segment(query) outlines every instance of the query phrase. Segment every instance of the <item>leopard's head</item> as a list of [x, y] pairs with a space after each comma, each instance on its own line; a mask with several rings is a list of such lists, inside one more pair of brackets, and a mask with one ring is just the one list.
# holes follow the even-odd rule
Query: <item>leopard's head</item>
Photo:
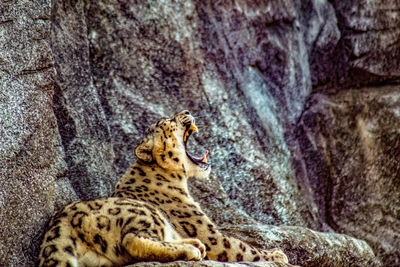
[[163, 169], [175, 172], [182, 172], [185, 176], [190, 177], [207, 178], [211, 170], [211, 166], [207, 163], [208, 151], [206, 151], [204, 157], [198, 158], [190, 155], [187, 149], [187, 143], [188, 139], [193, 132], [197, 132], [195, 121], [189, 111], [184, 110], [178, 113], [171, 118], [167, 119], [162, 119], [150, 127], [148, 135], [144, 139], [142, 143], [136, 148], [135, 152], [138, 159], [147, 163], [156, 163]]

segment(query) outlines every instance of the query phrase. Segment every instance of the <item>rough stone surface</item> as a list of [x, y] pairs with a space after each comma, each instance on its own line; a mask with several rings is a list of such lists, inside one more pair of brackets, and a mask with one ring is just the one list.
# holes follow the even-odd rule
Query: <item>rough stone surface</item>
[[229, 226], [221, 230], [236, 236], [253, 245], [267, 248], [278, 247], [282, 249], [286, 253], [293, 263], [303, 266], [317, 267], [322, 266], [346, 266], [350, 264], [352, 266], [378, 266], [382, 263], [376, 257], [370, 246], [364, 241], [353, 238], [347, 235], [339, 234], [317, 232], [306, 228], [295, 226], [284, 226], [278, 227], [274, 226], [252, 225], [243, 225], [239, 226]]
[[183, 261], [175, 261], [177, 262], [165, 263], [153, 262], [143, 263], [139, 263], [127, 266], [128, 267], [244, 267], [248, 266], [261, 267], [284, 267], [288, 265], [281, 263], [259, 263], [247, 262], [233, 263], [229, 263], [213, 261], [201, 261], [195, 262], [191, 261], [187, 262]]
[[[148, 1], [120, 0], [114, 1], [8, 0], [0, 3], [0, 266], [32, 266], [47, 222], [54, 210], [76, 199], [87, 199], [108, 195], [119, 177], [134, 159], [134, 150], [150, 123], [184, 109], [190, 109], [197, 119], [200, 133], [192, 138], [189, 149], [196, 155], [209, 148], [213, 170], [209, 181], [191, 181], [190, 189], [212, 219], [228, 232], [261, 246], [281, 246], [289, 255], [292, 263], [314, 266], [381, 266], [400, 266], [399, 168], [400, 156], [400, 72], [400, 4], [399, 0], [369, 1], [284, 0], [280, 1], [178, 1], [166, 0]], [[240, 266], [206, 261], [197, 263], [171, 263], [166, 266]], [[261, 228], [260, 224], [276, 225]]]
[[41, 241], [38, 233], [53, 212], [54, 205], [55, 153], [53, 143], [53, 138], [55, 131], [55, 119], [53, 111], [52, 97], [55, 79], [54, 64], [49, 42], [50, 28], [51, 1], [23, 1], [17, 3], [13, 1], [5, 2], [0, 3], [0, 241], [0, 266], [23, 266], [35, 260], [34, 253]]
[[229, 263], [213, 261], [201, 261], [195, 262], [191, 261], [187, 262], [183, 261], [174, 261], [176, 262], [166, 263], [153, 262], [143, 263], [139, 263], [127, 266], [128, 267], [244, 267], [248, 266], [261, 267], [284, 267], [288, 265], [281, 263], [261, 263], [247, 262], [233, 263]]
[[[372, 246], [382, 257], [387, 265], [395, 266], [399, 264], [400, 230], [399, 214], [400, 210], [400, 184], [398, 179], [400, 175], [400, 115], [399, 111], [400, 103], [400, 86], [388, 86], [384, 87], [371, 87], [360, 90], [352, 90], [332, 96], [315, 94], [310, 101], [312, 105], [304, 112], [297, 131], [306, 170], [306, 179], [310, 181], [314, 197], [319, 206], [320, 214], [336, 232], [347, 233], [368, 241]], [[381, 243], [385, 239], [385, 246]]]

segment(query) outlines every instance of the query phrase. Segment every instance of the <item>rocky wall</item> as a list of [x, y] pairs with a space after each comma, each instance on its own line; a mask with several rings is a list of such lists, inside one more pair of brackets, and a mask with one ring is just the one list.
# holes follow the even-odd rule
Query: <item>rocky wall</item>
[[[399, 170], [400, 154], [399, 56], [400, 46], [399, 1], [294, 1], [152, 1], [120, 0], [111, 1], [9, 0], [0, 3], [0, 266], [30, 266], [34, 263], [46, 224], [54, 210], [75, 199], [89, 199], [110, 194], [116, 181], [134, 159], [134, 150], [150, 123], [188, 108], [196, 117], [200, 133], [190, 140], [189, 149], [196, 155], [208, 149], [213, 170], [208, 182], [191, 180], [190, 189], [212, 219], [227, 232], [260, 246], [279, 246], [289, 255], [292, 263], [310, 266], [341, 266], [346, 263], [356, 266], [396, 266], [400, 264]], [[257, 242], [247, 239], [252, 236], [258, 237]]]

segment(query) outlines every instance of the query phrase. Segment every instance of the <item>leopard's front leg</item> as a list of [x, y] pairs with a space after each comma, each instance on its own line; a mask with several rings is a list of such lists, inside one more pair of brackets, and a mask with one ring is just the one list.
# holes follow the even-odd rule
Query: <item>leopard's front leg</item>
[[253, 261], [264, 261], [288, 263], [288, 259], [284, 252], [279, 249], [263, 250], [258, 249], [240, 240], [223, 234], [219, 231], [216, 228], [209, 218], [204, 214], [199, 206], [195, 203], [191, 203], [187, 205], [191, 208], [182, 209], [176, 208], [169, 211], [170, 218], [180, 235], [184, 236], [184, 237], [197, 238], [206, 246], [207, 258], [208, 259], [226, 262]]

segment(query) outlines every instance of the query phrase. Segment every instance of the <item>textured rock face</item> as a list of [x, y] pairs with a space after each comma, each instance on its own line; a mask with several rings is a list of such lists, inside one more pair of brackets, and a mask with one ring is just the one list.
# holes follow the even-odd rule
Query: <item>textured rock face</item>
[[[388, 86], [376, 88], [366, 88], [362, 90], [353, 90], [337, 94], [333, 97], [317, 94], [313, 96], [310, 108], [304, 112], [298, 128], [299, 142], [304, 155], [308, 178], [312, 181], [314, 196], [320, 206], [319, 210], [321, 214], [335, 231], [350, 234], [367, 240], [382, 256], [386, 263], [394, 266], [398, 264], [398, 249], [400, 245], [398, 217], [399, 211], [400, 186], [398, 179], [400, 172], [399, 162], [400, 158], [400, 120], [398, 110], [400, 102], [400, 86]], [[382, 239], [387, 242], [386, 246], [381, 246]]]
[[251, 263], [247, 262], [235, 263], [230, 263], [211, 261], [188, 262], [182, 261], [175, 261], [177, 262], [165, 263], [154, 262], [148, 263], [139, 263], [127, 266], [128, 267], [141, 267], [139, 266], [148, 267], [243, 267], [247, 266], [278, 267], [285, 267], [286, 265], [287, 264], [279, 263], [280, 264], [274, 263]]
[[45, 224], [48, 218], [52, 214], [54, 206], [54, 182], [55, 151], [54, 147], [55, 119], [52, 107], [52, 99], [55, 76], [54, 64], [49, 42], [50, 28], [50, 1], [33, 1], [24, 3], [1, 2], [0, 8], [0, 160], [0, 265], [23, 265], [34, 260], [33, 253], [39, 244], [38, 235], [41, 226]]
[[[34, 262], [46, 223], [55, 209], [75, 199], [87, 199], [108, 195], [119, 177], [134, 159], [134, 150], [150, 123], [184, 109], [189, 109], [197, 117], [200, 134], [191, 139], [190, 150], [199, 155], [209, 148], [213, 170], [209, 181], [191, 181], [190, 189], [213, 220], [229, 232], [260, 246], [281, 246], [289, 255], [292, 263], [314, 266], [341, 266], [346, 263], [362, 266], [394, 266], [400, 265], [399, 171], [400, 153], [400, 92], [399, 87], [400, 51], [399, 2], [394, 0], [353, 3], [346, 1], [240, 1], [178, 1], [38, 1], [20, 1], [0, 2], [0, 266], [29, 266]], [[167, 266], [226, 266], [220, 262], [174, 263]], [[379, 258], [374, 260], [374, 254], [365, 242], [332, 232], [347, 234], [367, 241]], [[231, 228], [239, 223], [253, 226]], [[260, 223], [281, 227], [258, 227]], [[302, 227], [331, 233], [317, 233]]]

